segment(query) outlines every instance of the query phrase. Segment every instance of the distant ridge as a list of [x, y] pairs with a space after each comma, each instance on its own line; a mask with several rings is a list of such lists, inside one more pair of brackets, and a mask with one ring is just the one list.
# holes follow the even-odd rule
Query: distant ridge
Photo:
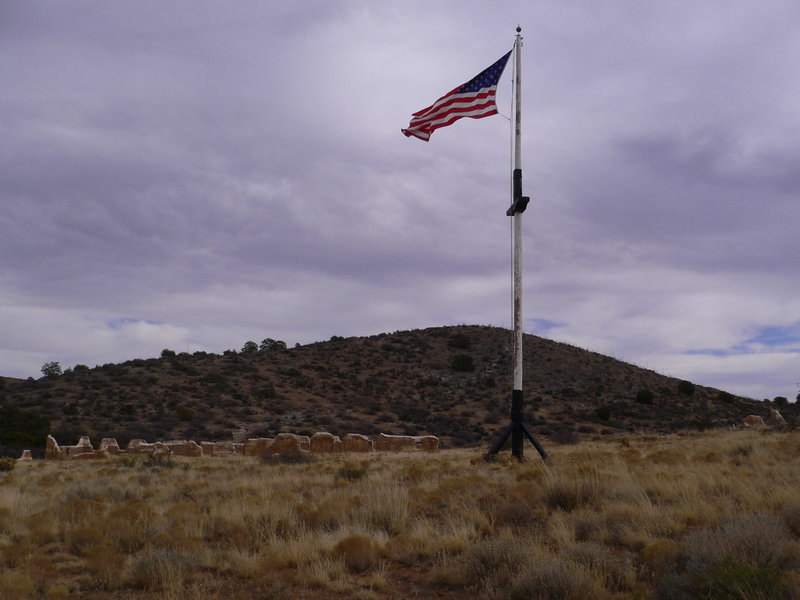
[[[235, 432], [268, 437], [281, 432], [296, 432], [437, 434], [446, 446], [486, 445], [508, 421], [511, 381], [511, 335], [508, 330], [489, 326], [465, 325], [386, 333], [365, 337], [338, 338], [285, 349], [282, 344], [263, 352], [226, 351], [223, 355], [200, 352], [192, 354], [164, 351], [161, 358], [141, 359], [90, 368], [78, 365], [58, 377], [23, 380], [6, 378], [0, 396], [5, 404], [46, 415], [59, 439], [71, 444], [76, 436], [116, 437], [122, 445], [132, 438], [227, 440]], [[660, 432], [726, 426], [739, 423], [746, 414], [768, 414], [771, 405], [666, 376], [590, 351], [531, 335], [524, 335], [526, 413], [529, 426], [545, 442], [572, 442], [581, 438], [629, 431]], [[781, 409], [789, 422], [796, 419], [794, 404]]]

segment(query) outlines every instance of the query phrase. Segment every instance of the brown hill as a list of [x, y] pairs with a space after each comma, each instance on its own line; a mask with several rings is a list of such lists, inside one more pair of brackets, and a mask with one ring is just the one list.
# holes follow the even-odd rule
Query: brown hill
[[[140, 359], [90, 368], [79, 365], [59, 376], [24, 381], [7, 379], [0, 395], [7, 405], [47, 415], [59, 440], [73, 444], [77, 436], [117, 437], [121, 444], [132, 438], [216, 440], [231, 439], [231, 435], [272, 436], [283, 431], [297, 432], [436, 434], [446, 446], [487, 445], [508, 421], [511, 381], [511, 335], [508, 330], [484, 326], [457, 326], [398, 332], [367, 337], [339, 338], [286, 349], [281, 342], [264, 351], [252, 351], [256, 344], [246, 344], [247, 351], [227, 351], [223, 354], [162, 352], [162, 358]], [[529, 426], [544, 441], [568, 442], [580, 437], [627, 431], [662, 432], [736, 424], [747, 414], [767, 414], [769, 405], [666, 376], [589, 351], [527, 334], [524, 338], [526, 412]], [[795, 418], [793, 404], [783, 410], [787, 420]]]

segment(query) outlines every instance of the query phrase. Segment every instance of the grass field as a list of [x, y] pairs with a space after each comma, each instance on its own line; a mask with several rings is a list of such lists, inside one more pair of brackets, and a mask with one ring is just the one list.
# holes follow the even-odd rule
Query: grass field
[[729, 431], [679, 436], [631, 436], [548, 448], [552, 455], [545, 464], [529, 446], [527, 463], [518, 464], [503, 456], [493, 464], [484, 463], [479, 449], [420, 453], [323, 456], [309, 462], [294, 458], [265, 462], [251, 458], [178, 460], [156, 465], [121, 457], [103, 463], [32, 461], [0, 474], [0, 599], [89, 599], [436, 598], [539, 599], [800, 599], [800, 433]]

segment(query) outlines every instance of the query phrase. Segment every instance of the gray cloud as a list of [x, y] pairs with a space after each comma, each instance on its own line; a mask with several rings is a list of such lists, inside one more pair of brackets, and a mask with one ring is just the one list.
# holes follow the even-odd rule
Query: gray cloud
[[[682, 2], [654, 5], [622, 0], [604, 4], [539, 2], [487, 7], [478, 2], [389, 5], [361, 2], [234, 3], [194, 2], [10, 2], [0, 6], [0, 258], [0, 373], [35, 377], [43, 361], [94, 364], [157, 353], [164, 347], [220, 351], [266, 335], [294, 342], [461, 322], [509, 325], [509, 124], [502, 116], [459, 123], [436, 133], [427, 145], [399, 134], [412, 113], [478, 72], [511, 47], [516, 23], [524, 26], [524, 162], [526, 191], [535, 198], [525, 217], [526, 318], [532, 331], [547, 325], [545, 334], [699, 382], [757, 396], [795, 395], [797, 349], [790, 341], [800, 319], [793, 263], [800, 250], [796, 236], [800, 115], [795, 106], [800, 86], [793, 70], [800, 53], [794, 29], [800, 10], [793, 2]], [[500, 112], [509, 115], [510, 77], [505, 75], [498, 94]]]

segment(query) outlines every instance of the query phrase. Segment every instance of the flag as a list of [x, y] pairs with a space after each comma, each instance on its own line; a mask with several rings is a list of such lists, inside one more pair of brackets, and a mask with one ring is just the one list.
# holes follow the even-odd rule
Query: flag
[[510, 50], [503, 57], [466, 83], [458, 87], [439, 99], [432, 105], [413, 114], [408, 128], [400, 130], [408, 137], [413, 136], [428, 142], [433, 130], [450, 125], [462, 117], [481, 118], [497, 114], [495, 98], [498, 81], [503, 72], [511, 52]]

